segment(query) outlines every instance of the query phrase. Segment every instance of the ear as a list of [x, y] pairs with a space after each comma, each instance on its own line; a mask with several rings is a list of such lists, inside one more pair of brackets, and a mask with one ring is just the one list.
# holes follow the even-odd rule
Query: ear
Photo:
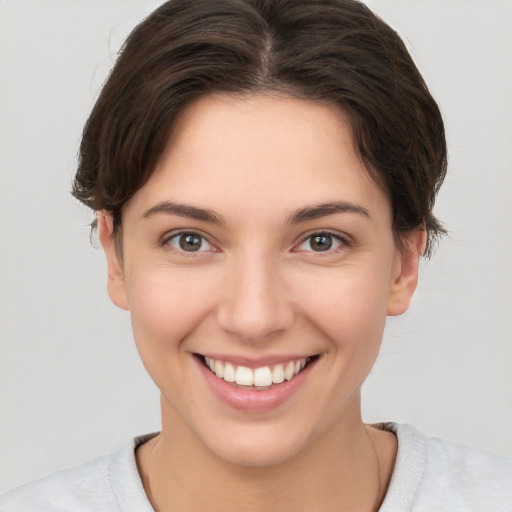
[[392, 316], [397, 316], [406, 312], [417, 286], [419, 261], [425, 249], [427, 232], [425, 226], [421, 225], [401, 238], [403, 248], [397, 250], [396, 270], [394, 272], [394, 280], [390, 292], [387, 308], [387, 315]]
[[97, 225], [99, 234], [99, 238], [107, 260], [108, 275], [107, 288], [108, 293], [113, 303], [123, 309], [128, 310], [129, 308], [124, 277], [123, 265], [114, 238], [113, 219], [111, 215], [102, 212], [97, 215]]

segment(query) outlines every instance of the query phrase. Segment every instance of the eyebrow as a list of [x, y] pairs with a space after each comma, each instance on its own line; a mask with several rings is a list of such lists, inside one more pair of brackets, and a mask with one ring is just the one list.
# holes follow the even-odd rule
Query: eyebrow
[[220, 225], [225, 224], [225, 220], [220, 216], [211, 210], [173, 202], [164, 201], [150, 208], [143, 213], [142, 218], [148, 218], [158, 214], [168, 214], [196, 220]]
[[327, 216], [339, 213], [350, 213], [360, 215], [365, 217], [371, 219], [370, 215], [367, 209], [359, 205], [353, 203], [342, 201], [338, 201], [336, 202], [322, 203], [322, 204], [306, 207], [293, 212], [286, 222], [290, 224], [296, 224], [307, 221], [318, 219]]
[[[353, 203], [342, 201], [337, 201], [301, 208], [292, 213], [287, 220], [287, 224], [296, 224], [312, 220], [339, 213], [350, 213], [360, 215], [370, 219], [369, 213], [367, 209], [359, 205]], [[143, 213], [142, 218], [148, 218], [158, 214], [165, 214], [178, 216], [219, 225], [224, 225], [226, 222], [223, 217], [211, 210], [183, 204], [168, 201], [164, 201], [150, 208]]]

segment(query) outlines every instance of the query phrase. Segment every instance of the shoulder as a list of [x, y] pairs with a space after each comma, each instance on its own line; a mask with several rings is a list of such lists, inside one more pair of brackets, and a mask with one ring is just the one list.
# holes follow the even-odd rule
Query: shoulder
[[512, 461], [508, 459], [473, 448], [436, 438], [427, 438], [427, 456], [425, 472], [422, 484], [418, 490], [419, 496], [435, 491], [439, 498], [439, 502], [461, 507], [466, 506], [470, 510], [477, 510], [512, 511]]
[[418, 511], [437, 510], [458, 510], [471, 511], [492, 510], [496, 512], [503, 511], [512, 511], [512, 461], [502, 457], [456, 443], [436, 438], [426, 437], [408, 425], [396, 425], [392, 424], [387, 427], [395, 432], [398, 438], [398, 450], [395, 468], [389, 490], [390, 499], [399, 499], [405, 496], [408, 503], [408, 510]]
[[110, 503], [113, 497], [109, 489], [108, 466], [108, 456], [104, 456], [88, 463], [77, 467], [65, 470], [17, 488], [4, 494], [0, 498], [0, 511], [5, 512], [19, 512], [52, 511], [56, 512], [65, 511], [69, 512], [93, 510], [101, 510], [100, 503]]
[[49, 476], [9, 491], [0, 496], [0, 511], [8, 512], [87, 512], [128, 510], [122, 504], [126, 500], [142, 504], [137, 510], [146, 511], [151, 511], [136, 466], [134, 451], [135, 447], [147, 440], [150, 436], [142, 436], [127, 443], [118, 450], [110, 454], [98, 458], [79, 466], [61, 471]]

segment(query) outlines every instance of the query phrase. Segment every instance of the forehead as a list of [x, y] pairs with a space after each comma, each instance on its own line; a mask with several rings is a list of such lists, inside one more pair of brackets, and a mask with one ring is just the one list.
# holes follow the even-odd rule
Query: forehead
[[185, 109], [177, 120], [167, 146], [149, 181], [134, 197], [131, 202], [147, 208], [160, 201], [184, 201], [214, 210], [240, 206], [270, 209], [275, 212], [277, 206], [288, 211], [309, 204], [343, 200], [359, 203], [363, 206], [389, 209], [389, 201], [370, 177], [356, 151], [349, 123], [340, 110], [321, 103], [274, 96], [257, 96], [235, 97], [220, 95], [209, 95], [198, 100]]
[[[340, 110], [322, 103], [266, 95], [235, 97], [220, 95], [210, 95], [202, 98], [190, 105], [179, 117], [170, 138], [169, 143], [157, 168], [163, 168], [170, 160], [176, 163], [185, 164], [194, 162], [204, 167], [221, 167], [241, 159], [245, 170], [272, 171], [274, 166], [282, 171], [293, 164], [298, 168], [297, 161], [302, 161], [301, 167], [315, 167], [321, 153], [324, 166], [329, 160], [333, 163], [343, 155], [347, 160], [356, 158], [351, 131], [348, 124]], [[207, 158], [215, 155], [215, 161], [204, 162]], [[199, 146], [204, 152], [195, 151]]]

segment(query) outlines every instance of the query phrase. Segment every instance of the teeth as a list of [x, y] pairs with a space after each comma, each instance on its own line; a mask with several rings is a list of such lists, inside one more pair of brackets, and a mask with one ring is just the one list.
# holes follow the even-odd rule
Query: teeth
[[254, 382], [254, 375], [252, 370], [248, 368], [242, 366], [238, 366], [235, 375], [235, 380], [238, 385], [252, 386]]
[[254, 370], [254, 386], [261, 387], [270, 386], [273, 382], [273, 378], [272, 373], [269, 367], [261, 367]]
[[214, 370], [213, 370], [217, 377], [222, 378], [223, 378], [224, 374], [224, 365], [219, 361], [215, 361], [214, 368]]
[[235, 370], [232, 364], [228, 363], [227, 362], [224, 366], [224, 372], [223, 379], [227, 382], [235, 382]]
[[284, 377], [288, 382], [294, 375], [294, 364], [293, 362], [289, 362], [284, 371]]
[[276, 384], [282, 383], [285, 379], [283, 366], [279, 364], [275, 366], [273, 371], [272, 374], [272, 382]]
[[289, 361], [286, 365], [282, 364], [278, 364], [273, 367], [265, 366], [257, 368], [253, 370], [247, 367], [241, 366], [236, 367], [230, 363], [205, 357], [205, 363], [216, 376], [227, 382], [236, 384], [242, 386], [269, 387], [273, 384], [279, 384], [290, 380], [304, 369], [309, 359], [305, 358], [297, 360]]

